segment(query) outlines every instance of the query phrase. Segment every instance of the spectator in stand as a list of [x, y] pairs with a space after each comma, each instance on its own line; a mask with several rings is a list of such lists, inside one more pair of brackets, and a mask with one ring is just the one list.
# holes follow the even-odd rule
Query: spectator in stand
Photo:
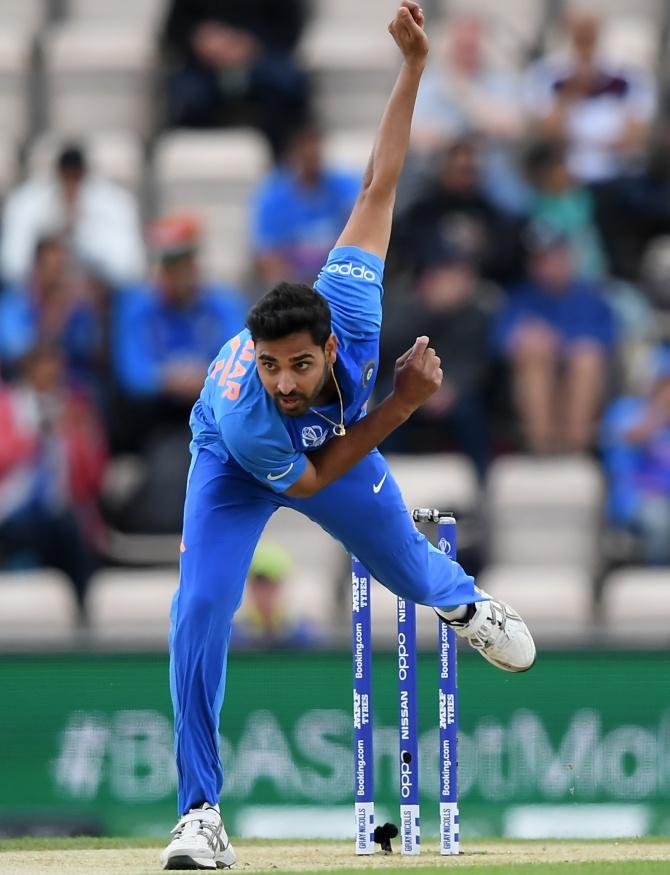
[[631, 531], [639, 540], [642, 559], [650, 565], [670, 565], [670, 345], [658, 349], [655, 354], [648, 394], [618, 398], [611, 406], [604, 417], [602, 433], [603, 458], [609, 481], [609, 506], [610, 518], [615, 524]]
[[164, 42], [170, 72], [167, 83], [168, 125], [178, 127], [209, 127], [232, 121], [255, 120], [267, 135], [276, 153], [280, 155], [288, 134], [305, 116], [308, 94], [306, 77], [296, 64], [293, 54], [305, 21], [305, 9], [302, 0], [246, 0], [242, 3], [231, 0], [172, 0], [165, 27]]
[[59, 236], [66, 240], [83, 268], [110, 286], [137, 280], [143, 275], [145, 267], [144, 248], [137, 204], [129, 192], [90, 171], [82, 147], [70, 144], [62, 150], [57, 159], [54, 175], [30, 178], [7, 197], [2, 221], [3, 231], [0, 252], [1, 271], [5, 281], [17, 284], [27, 281], [37, 242], [44, 237]]
[[515, 403], [527, 448], [532, 452], [584, 452], [592, 446], [595, 423], [606, 385], [610, 355], [613, 351], [616, 337], [614, 316], [600, 286], [578, 279], [575, 272], [569, 241], [549, 228], [539, 226], [529, 230], [529, 280], [511, 293], [509, 302], [499, 316], [493, 333], [498, 351], [511, 365]]
[[0, 361], [9, 373], [33, 347], [44, 343], [57, 346], [63, 354], [69, 378], [97, 392], [99, 373], [103, 352], [103, 328], [101, 314], [87, 278], [75, 269], [64, 241], [58, 237], [48, 237], [38, 241], [35, 248], [32, 271], [25, 286], [9, 287], [0, 297]]
[[613, 274], [634, 281], [639, 279], [641, 262], [645, 257], [649, 244], [653, 244], [657, 238], [670, 236], [670, 125], [666, 121], [658, 126], [649, 148], [644, 166], [638, 174], [619, 177], [597, 189], [597, 215]]
[[283, 164], [272, 172], [261, 184], [255, 198], [252, 237], [258, 271], [265, 284], [272, 285], [281, 280], [313, 283], [348, 217], [361, 184], [359, 177], [329, 169], [324, 164], [321, 133], [313, 124], [298, 129], [290, 139]]
[[81, 615], [85, 618], [85, 599], [88, 582], [95, 566], [95, 548], [103, 535], [97, 505], [107, 458], [102, 420], [87, 396], [70, 388], [66, 380], [64, 358], [59, 350], [49, 345], [40, 345], [29, 351], [21, 361], [19, 379], [15, 385], [0, 384], [0, 517], [0, 560], [5, 567], [25, 567], [32, 564], [49, 565], [61, 570], [71, 579]]
[[245, 301], [236, 290], [200, 280], [197, 261], [200, 227], [198, 221], [190, 215], [174, 215], [158, 220], [149, 230], [149, 243], [157, 261], [156, 278], [149, 286], [122, 288], [115, 297], [112, 333], [113, 368], [120, 396], [116, 415], [114, 441], [118, 448], [143, 452], [149, 467], [144, 499], [132, 501], [139, 520], [145, 518], [146, 531], [179, 531], [181, 521], [185, 475], [188, 464], [188, 419], [190, 411], [201, 390], [209, 366], [225, 341], [243, 328], [246, 311]]
[[314, 647], [319, 643], [319, 634], [308, 620], [288, 614], [285, 605], [284, 589], [288, 584], [286, 579], [292, 569], [291, 559], [281, 547], [265, 543], [256, 548], [248, 576], [243, 604], [234, 621], [231, 641], [233, 646], [260, 649], [284, 649]]
[[564, 139], [568, 145], [568, 165], [572, 174], [582, 182], [593, 183], [602, 182], [635, 169], [647, 140], [656, 109], [656, 98], [653, 78], [647, 71], [612, 65], [599, 56], [598, 49], [601, 22], [597, 15], [586, 11], [575, 11], [567, 17], [569, 48], [567, 57], [548, 57], [537, 62], [527, 71], [526, 88], [527, 107], [541, 136], [552, 139]]
[[606, 271], [606, 260], [595, 216], [595, 204], [591, 191], [576, 181], [569, 171], [566, 160], [565, 147], [561, 141], [537, 141], [529, 147], [526, 157], [526, 172], [534, 190], [530, 201], [529, 214], [531, 224], [540, 224], [551, 228], [568, 239], [577, 277], [594, 280], [601, 278]]
[[484, 276], [495, 281], [509, 281], [518, 275], [519, 248], [518, 223], [500, 211], [485, 193], [481, 183], [479, 141], [473, 136], [461, 136], [448, 145], [440, 156], [437, 178], [431, 179], [425, 190], [397, 220], [393, 245], [399, 257], [420, 251], [426, 239], [432, 239], [437, 232], [443, 242], [460, 250], [470, 257]]
[[499, 206], [517, 212], [525, 204], [526, 190], [515, 167], [514, 150], [524, 133], [525, 119], [521, 103], [520, 81], [511, 72], [495, 68], [487, 61], [485, 46], [486, 37], [485, 24], [475, 15], [454, 15], [444, 19], [442, 45], [431, 54], [431, 60], [420, 85], [412, 124], [411, 147], [415, 154], [436, 152], [456, 137], [474, 133], [483, 137], [482, 171], [486, 190]]
[[457, 448], [471, 457], [480, 476], [484, 476], [490, 452], [486, 392], [491, 369], [490, 335], [493, 315], [498, 303], [497, 290], [481, 281], [469, 257], [452, 246], [437, 241], [425, 247], [417, 261], [414, 293], [398, 302], [385, 316], [380, 358], [380, 380], [391, 386], [395, 361], [414, 339], [425, 332], [430, 334], [431, 343], [441, 358], [444, 377], [441, 388], [384, 445], [384, 450], [391, 452], [439, 452], [455, 443]]

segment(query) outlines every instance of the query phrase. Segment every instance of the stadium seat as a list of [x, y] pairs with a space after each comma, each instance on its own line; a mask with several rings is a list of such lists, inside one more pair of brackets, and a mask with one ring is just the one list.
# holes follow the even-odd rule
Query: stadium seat
[[144, 32], [156, 32], [162, 24], [162, 18], [166, 11], [166, 0], [66, 0], [67, 4], [66, 8], [67, 16], [72, 21], [116, 25], [131, 25], [136, 28], [140, 28]]
[[[265, 140], [257, 131], [249, 128], [240, 128], [214, 131], [194, 131], [178, 130], [163, 134], [156, 148], [155, 165], [158, 181], [163, 185], [174, 186], [177, 190], [191, 186], [197, 194], [203, 195], [212, 184], [219, 185], [225, 182], [227, 193], [243, 196], [247, 194], [249, 186], [255, 184], [269, 166], [270, 156]], [[169, 188], [167, 195], [173, 194]]]
[[495, 461], [489, 472], [485, 502], [488, 525], [488, 556], [490, 564], [529, 565], [575, 564], [592, 573], [596, 570], [599, 556], [599, 541], [604, 495], [604, 486], [600, 470], [595, 462], [587, 457], [538, 458], [522, 456], [507, 456]]
[[591, 625], [593, 612], [593, 587], [591, 576], [581, 567], [568, 564], [560, 565], [539, 564], [534, 566], [493, 565], [483, 570], [477, 580], [482, 589], [506, 601], [521, 614], [535, 636], [544, 640], [560, 638], [563, 642], [584, 635]]
[[131, 26], [108, 27], [75, 22], [54, 27], [44, 36], [44, 51], [49, 128], [59, 133], [76, 135], [113, 129], [129, 130], [145, 136], [151, 127], [152, 117], [150, 95], [154, 58], [154, 44], [151, 35], [142, 33]]
[[344, 553], [341, 544], [314, 522], [301, 514], [285, 508], [280, 508], [271, 518], [264, 531], [262, 538], [264, 542], [277, 543], [287, 551], [297, 568], [301, 566], [319, 566], [323, 577], [335, 579], [343, 567]]
[[69, 642], [74, 634], [77, 612], [72, 584], [63, 573], [53, 569], [41, 569], [32, 571], [0, 572], [0, 646], [17, 643], [39, 645], [46, 643]]
[[119, 641], [130, 640], [167, 645], [170, 604], [178, 583], [178, 571], [174, 569], [147, 570], [127, 569], [105, 569], [96, 573], [90, 584], [88, 603], [91, 632], [94, 641], [112, 640]]
[[[85, 149], [93, 170], [117, 182], [137, 194], [142, 185], [143, 159], [141, 142], [137, 135], [126, 131], [99, 131], [89, 135], [82, 136], [79, 140]], [[30, 173], [44, 173], [51, 169], [59, 150], [66, 140], [62, 137], [51, 132], [43, 135], [32, 143], [28, 157], [28, 168]]]
[[[568, 643], [582, 640], [591, 627], [593, 608], [593, 589], [590, 576], [581, 568], [566, 565], [553, 567], [539, 566], [490, 566], [479, 575], [477, 581], [483, 589], [507, 601], [520, 612], [539, 641]], [[392, 646], [396, 632], [397, 616], [397, 598], [379, 583], [374, 580], [371, 597], [374, 643], [384, 646]], [[434, 612], [425, 606], [417, 606], [417, 640], [421, 648], [435, 647], [437, 640], [437, 622]]]
[[[605, 13], [601, 29], [599, 54], [611, 64], [652, 69], [658, 61], [661, 44], [658, 23], [652, 15], [636, 17], [633, 13], [626, 16], [616, 16]], [[548, 36], [549, 52], [561, 56], [567, 51], [566, 34], [560, 21], [554, 25]]]
[[[171, 600], [178, 586], [179, 573], [176, 568], [159, 569], [105, 569], [96, 574], [91, 583], [88, 605], [93, 640], [139, 641], [156, 644], [167, 641]], [[285, 590], [287, 609], [290, 614], [307, 617], [326, 634], [334, 625], [336, 575], [339, 562], [344, 561], [342, 548], [314, 524], [299, 515], [285, 511], [286, 517], [266, 530], [262, 540], [281, 544], [292, 557], [294, 565]]]
[[232, 129], [213, 132], [175, 131], [162, 136], [157, 146], [154, 161], [154, 177], [158, 207], [161, 211], [190, 210], [202, 217], [204, 225], [203, 259], [205, 271], [210, 276], [236, 282], [241, 280], [248, 265], [248, 248], [250, 195], [270, 163], [269, 150], [263, 137], [252, 129]]
[[601, 600], [602, 615], [606, 631], [617, 638], [633, 641], [647, 640], [662, 641], [667, 644], [670, 636], [670, 568], [628, 567], [613, 571], [605, 578]]
[[29, 99], [28, 82], [32, 45], [32, 37], [28, 31], [19, 25], [15, 28], [3, 26], [0, 30], [0, 131], [13, 137], [17, 142], [23, 139], [27, 131], [29, 115]]
[[377, 26], [383, 28], [390, 20], [394, 11], [392, 6], [385, 0], [367, 0], [363, 3], [358, 0], [314, 0], [314, 18], [322, 23], [342, 27], [350, 26], [354, 24], [362, 29], [368, 30]]
[[475, 510], [479, 500], [479, 488], [474, 467], [470, 459], [462, 455], [445, 453], [416, 456], [402, 455], [388, 455], [387, 460], [391, 470], [399, 485], [407, 506], [410, 510], [415, 507], [433, 507], [446, 511], [455, 510], [463, 512]]
[[659, 26], [663, 23], [666, 7], [665, 0], [590, 0], [586, 6], [589, 11], [593, 11], [605, 17], [618, 18], [624, 17], [637, 20], [644, 19], [652, 22]]
[[378, 31], [368, 27], [363, 29], [355, 20], [341, 28], [327, 21], [315, 20], [303, 38], [300, 51], [301, 58], [312, 77], [319, 116], [327, 127], [340, 128], [376, 127], [399, 66], [399, 53], [383, 24]]
[[375, 138], [375, 127], [350, 130], [334, 130], [327, 133], [324, 142], [324, 153], [327, 164], [335, 169], [362, 174], [366, 168]]
[[34, 36], [39, 30], [44, 21], [48, 5], [44, 0], [0, 0], [0, 20], [3, 25], [3, 33], [6, 27], [9, 31], [18, 30], [27, 35]]
[[336, 582], [332, 574], [333, 569], [317, 565], [308, 566], [302, 563], [288, 576], [283, 592], [284, 608], [289, 616], [307, 620], [321, 640], [331, 643], [339, 615], [336, 603]]

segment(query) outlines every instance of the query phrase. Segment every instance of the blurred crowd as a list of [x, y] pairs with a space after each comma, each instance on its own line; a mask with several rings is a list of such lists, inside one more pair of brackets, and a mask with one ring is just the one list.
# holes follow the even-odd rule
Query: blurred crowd
[[[589, 453], [601, 459], [610, 487], [609, 524], [633, 534], [637, 558], [652, 564], [670, 564], [670, 165], [667, 87], [657, 69], [642, 62], [612, 62], [601, 49], [601, 19], [590, 11], [568, 10], [557, 45], [535, 47], [523, 64], [498, 66], [488, 50], [487, 22], [469, 14], [451, 14], [433, 24], [433, 49], [417, 102], [409, 160], [403, 177], [388, 262], [378, 398], [391, 387], [394, 360], [421, 333], [428, 333], [444, 363], [443, 387], [384, 448], [405, 453], [456, 451], [470, 455], [483, 482], [491, 460], [501, 453]], [[308, 12], [300, 0], [174, 0], [168, 7], [162, 38], [165, 127], [253, 125], [267, 136], [276, 164], [254, 193], [249, 234], [254, 255], [244, 289], [205, 281], [199, 266], [202, 218], [183, 211], [146, 221], [133, 194], [95, 172], [81, 143], [64, 141], [49, 173], [30, 176], [4, 196], [0, 242], [0, 561], [5, 569], [43, 563], [60, 568], [69, 576], [84, 610], [87, 580], [106, 554], [108, 532], [178, 533], [188, 459], [188, 416], [210, 361], [227, 338], [241, 328], [252, 297], [281, 278], [312, 282], [348, 215], [361, 179], [327, 164], [309, 77], [295, 54]], [[122, 490], [110, 479], [110, 459], [141, 458], [141, 474]], [[284, 568], [275, 555], [259, 585], [258, 605], [271, 601], [269, 581]], [[263, 621], [261, 606], [238, 632], [252, 638]]]

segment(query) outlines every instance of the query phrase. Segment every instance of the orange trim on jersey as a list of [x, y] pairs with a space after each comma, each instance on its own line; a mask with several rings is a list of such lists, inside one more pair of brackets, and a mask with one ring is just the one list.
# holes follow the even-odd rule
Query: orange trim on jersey
[[217, 361], [210, 376], [213, 380], [221, 371], [218, 382], [218, 386], [223, 386], [227, 378], [231, 368], [236, 358], [240, 345], [240, 339], [238, 335], [230, 340], [231, 352], [227, 359]]

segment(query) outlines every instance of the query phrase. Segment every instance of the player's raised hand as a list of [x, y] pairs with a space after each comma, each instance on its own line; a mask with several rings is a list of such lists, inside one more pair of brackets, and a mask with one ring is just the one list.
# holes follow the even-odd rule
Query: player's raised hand
[[403, 55], [406, 62], [423, 63], [429, 51], [428, 39], [424, 31], [424, 15], [420, 5], [412, 0], [403, 0], [394, 18], [390, 23], [388, 29]]
[[429, 338], [425, 336], [419, 336], [412, 347], [397, 359], [395, 367], [393, 396], [404, 408], [409, 414], [427, 401], [440, 386], [443, 378], [440, 359], [433, 348], [429, 347]]

